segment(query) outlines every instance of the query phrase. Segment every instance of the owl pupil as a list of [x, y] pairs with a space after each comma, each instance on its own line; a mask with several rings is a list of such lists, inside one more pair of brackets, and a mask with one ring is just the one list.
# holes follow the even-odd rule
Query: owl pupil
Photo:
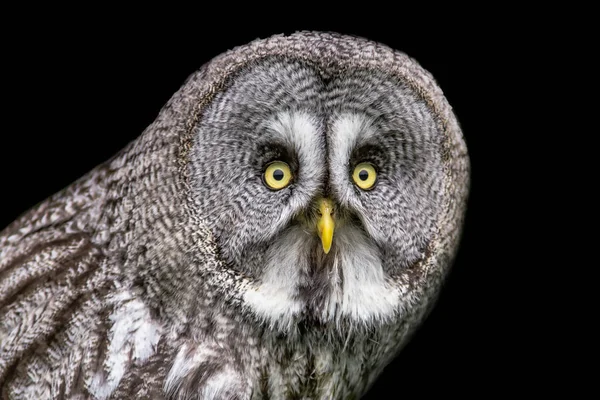
[[359, 177], [362, 181], [366, 181], [368, 179], [369, 175], [368, 171], [364, 170], [361, 170], [358, 175]]
[[284, 177], [284, 172], [282, 170], [278, 169], [273, 172], [273, 178], [278, 181], [281, 181]]

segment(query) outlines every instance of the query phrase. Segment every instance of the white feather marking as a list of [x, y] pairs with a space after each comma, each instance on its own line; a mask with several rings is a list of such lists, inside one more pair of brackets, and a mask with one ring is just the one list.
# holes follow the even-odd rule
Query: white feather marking
[[[165, 381], [164, 388], [164, 392], [172, 395], [177, 394], [181, 395], [181, 386], [185, 379], [205, 362], [210, 362], [211, 359], [218, 359], [219, 353], [213, 350], [205, 343], [192, 348], [186, 344], [183, 344], [178, 352]], [[228, 365], [224, 365], [220, 370], [209, 377], [204, 383], [198, 397], [204, 399], [221, 399], [228, 389], [238, 383], [233, 381], [236, 376], [236, 372]]]
[[188, 375], [199, 363], [195, 358], [196, 353], [191, 357], [188, 356], [188, 347], [185, 343], [180, 349], [165, 381], [164, 387], [165, 393], [177, 391], [181, 383], [182, 378]]
[[[395, 286], [387, 283], [377, 248], [360, 230], [350, 225], [344, 225], [335, 233], [333, 246], [335, 259], [330, 274], [332, 288], [321, 315], [323, 322], [339, 320], [342, 316], [350, 318], [358, 323], [369, 324], [385, 321], [393, 316], [399, 309], [403, 293]], [[244, 300], [254, 313], [272, 328], [287, 332], [293, 327], [298, 314], [305, 308], [306, 304], [296, 296], [298, 287], [303, 283], [304, 272], [309, 266], [310, 253], [314, 251], [315, 241], [312, 233], [306, 232], [299, 227], [292, 227], [283, 234], [268, 251], [267, 262], [258, 286], [247, 291], [244, 296]]]
[[234, 370], [229, 366], [227, 365], [222, 369], [210, 377], [210, 378], [203, 387], [198, 398], [209, 400], [214, 400], [223, 399], [225, 394], [227, 393], [227, 389], [232, 386], [231, 378], [236, 374]]
[[308, 193], [314, 193], [318, 188], [325, 167], [324, 150], [322, 135], [319, 131], [322, 130], [321, 124], [317, 119], [306, 112], [302, 111], [296, 111], [292, 112], [284, 112], [277, 114], [275, 118], [269, 124], [270, 129], [281, 137], [290, 147], [295, 149], [298, 161], [301, 166], [299, 181], [302, 182], [302, 190]]
[[376, 134], [376, 129], [372, 124], [372, 120], [363, 114], [349, 113], [341, 113], [335, 117], [331, 126], [330, 145], [330, 178], [341, 200], [344, 204], [352, 198], [351, 193], [352, 184], [348, 175], [348, 170], [349, 160], [353, 149], [366, 141], [371, 137]]
[[284, 331], [288, 331], [292, 327], [295, 317], [304, 308], [304, 303], [295, 297], [298, 285], [301, 281], [301, 271], [309, 267], [307, 257], [312, 239], [311, 234], [304, 231], [299, 227], [292, 227], [281, 236], [268, 251], [266, 257], [267, 261], [261, 279], [261, 283], [258, 287], [249, 289], [244, 295], [244, 299], [258, 317], [270, 325]]
[[[106, 399], [114, 391], [132, 363], [144, 363], [155, 351], [162, 334], [162, 326], [152, 319], [149, 311], [145, 304], [127, 291], [123, 291], [111, 298], [109, 302], [115, 304], [115, 309], [108, 319], [113, 323], [109, 335], [110, 340], [103, 369], [97, 372], [91, 384], [90, 392], [99, 399]], [[108, 370], [108, 375], [104, 374], [104, 370]]]
[[348, 159], [352, 150], [361, 142], [363, 142], [373, 136], [376, 132], [372, 124], [372, 120], [363, 114], [351, 113], [342, 113], [336, 116], [332, 124], [331, 133], [331, 147], [338, 156]]
[[[347, 316], [354, 320], [367, 324], [384, 321], [393, 316], [400, 302], [400, 291], [394, 286], [389, 285], [386, 281], [379, 254], [376, 247], [368, 239], [364, 234], [354, 227], [348, 227], [338, 232], [336, 243], [337, 248], [335, 264], [343, 271], [343, 287], [340, 297], [330, 299], [339, 303], [341, 315]], [[338, 297], [341, 291], [337, 291]]]

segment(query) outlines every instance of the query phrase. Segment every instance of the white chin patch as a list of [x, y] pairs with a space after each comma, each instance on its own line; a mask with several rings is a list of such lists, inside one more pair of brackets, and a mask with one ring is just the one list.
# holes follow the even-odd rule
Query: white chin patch
[[266, 264], [259, 284], [248, 289], [244, 295], [245, 302], [250, 308], [261, 320], [275, 329], [283, 331], [289, 331], [295, 322], [298, 315], [303, 311], [305, 304], [297, 295], [297, 288], [309, 266], [307, 256], [311, 250], [313, 241], [312, 234], [306, 232], [299, 227], [293, 227], [284, 232], [274, 245], [270, 247], [266, 256]]
[[[342, 318], [365, 326], [387, 322], [399, 311], [403, 292], [400, 287], [394, 286], [386, 280], [377, 248], [365, 235], [362, 231], [350, 225], [345, 225], [335, 232], [333, 245], [329, 256], [334, 257], [327, 272], [330, 288], [320, 310], [312, 310], [313, 316], [325, 323], [331, 322], [338, 323]], [[301, 227], [292, 227], [283, 234], [267, 253], [266, 264], [259, 283], [248, 290], [244, 296], [246, 304], [263, 322], [278, 330], [289, 331], [307, 310], [306, 300], [299, 296], [299, 287], [312, 284], [307, 279], [311, 256], [315, 249], [314, 233], [305, 232]]]
[[378, 250], [365, 236], [361, 231], [353, 227], [348, 227], [337, 233], [335, 244], [337, 246], [331, 276], [334, 283], [327, 305], [323, 310], [322, 317], [324, 321], [334, 320], [340, 316], [347, 317], [351, 320], [366, 324], [383, 323], [393, 316], [398, 307], [400, 300], [400, 290], [394, 287], [386, 281]]

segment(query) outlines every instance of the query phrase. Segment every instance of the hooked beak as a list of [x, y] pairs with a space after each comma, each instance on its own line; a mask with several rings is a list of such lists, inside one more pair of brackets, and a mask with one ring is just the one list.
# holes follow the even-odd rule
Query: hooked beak
[[320, 216], [317, 225], [318, 233], [321, 240], [324, 252], [328, 254], [331, 248], [335, 224], [332, 216], [334, 208], [331, 200], [327, 199], [321, 199], [319, 202], [319, 206]]

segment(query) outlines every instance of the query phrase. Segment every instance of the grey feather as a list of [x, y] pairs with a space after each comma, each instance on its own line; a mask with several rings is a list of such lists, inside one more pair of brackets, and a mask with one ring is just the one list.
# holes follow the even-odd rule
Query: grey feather
[[[396, 355], [431, 308], [457, 251], [469, 185], [469, 162], [462, 134], [452, 110], [431, 75], [404, 54], [365, 39], [332, 34], [307, 32], [259, 40], [220, 55], [193, 74], [137, 140], [72, 185], [33, 208], [0, 232], [0, 385], [3, 398], [19, 399], [42, 398], [162, 398], [175, 399], [348, 398], [361, 396]], [[324, 254], [316, 230], [316, 198], [334, 199], [336, 226], [331, 253]], [[275, 192], [266, 187], [261, 175], [269, 161], [285, 159], [294, 174], [291, 185]], [[377, 166], [376, 188], [364, 192], [351, 181], [352, 167], [365, 160]]]

